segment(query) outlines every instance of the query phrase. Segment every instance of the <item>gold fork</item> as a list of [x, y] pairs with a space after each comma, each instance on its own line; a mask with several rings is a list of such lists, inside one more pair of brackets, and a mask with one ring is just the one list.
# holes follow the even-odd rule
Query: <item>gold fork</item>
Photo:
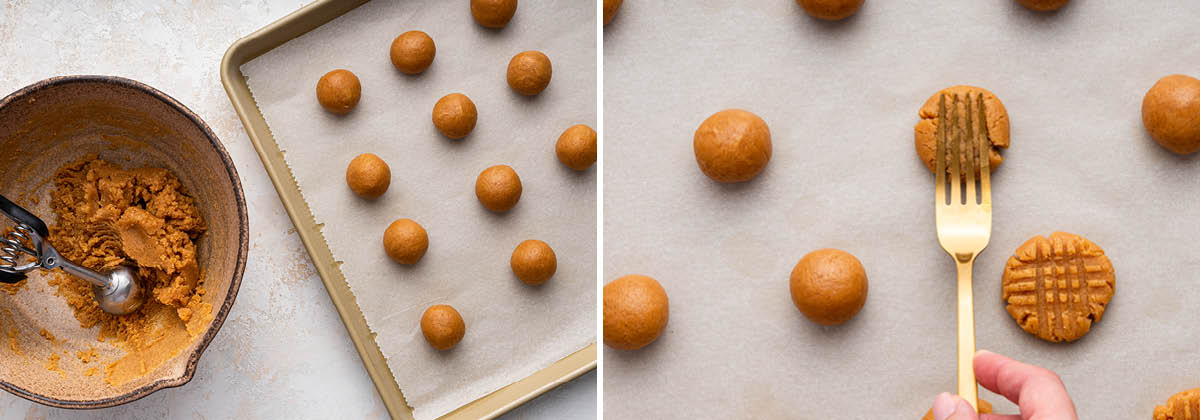
[[[978, 410], [978, 392], [973, 366], [975, 350], [972, 279], [973, 264], [977, 256], [989, 243], [991, 228], [991, 205], [989, 155], [991, 148], [987, 138], [986, 117], [982, 95], [976, 94], [974, 104], [969, 93], [962, 102], [957, 94], [952, 96], [952, 103], [947, 104], [947, 97], [944, 93], [939, 100], [938, 126], [936, 130], [935, 207], [937, 233], [940, 244], [955, 260], [957, 266], [958, 290], [958, 394]], [[947, 163], [947, 147], [953, 160]], [[978, 201], [976, 188], [978, 179]]]

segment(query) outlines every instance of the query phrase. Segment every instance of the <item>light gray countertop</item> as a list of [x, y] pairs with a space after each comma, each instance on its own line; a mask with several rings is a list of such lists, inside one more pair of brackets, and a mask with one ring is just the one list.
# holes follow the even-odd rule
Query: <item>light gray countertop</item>
[[[183, 387], [159, 391], [141, 400], [115, 408], [93, 411], [71, 411], [41, 406], [8, 394], [0, 394], [0, 419], [75, 418], [93, 417], [137, 419], [184, 418], [387, 418], [387, 414], [286, 213], [220, 83], [218, 63], [231, 42], [301, 7], [306, 2], [291, 0], [162, 2], [145, 0], [124, 2], [53, 2], [17, 0], [0, 5], [0, 96], [53, 75], [86, 74], [115, 75], [140, 80], [170, 95], [198, 113], [224, 142], [241, 176], [250, 216], [251, 238], [248, 262], [238, 299], [221, 330], [201, 360], [193, 381]], [[513, 411], [504, 418], [524, 419], [595, 419], [596, 375], [594, 371]]]

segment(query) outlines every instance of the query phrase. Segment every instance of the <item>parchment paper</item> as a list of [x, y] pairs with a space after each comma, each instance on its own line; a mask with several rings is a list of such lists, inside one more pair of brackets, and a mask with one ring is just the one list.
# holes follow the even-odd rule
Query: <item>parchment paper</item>
[[[1143, 130], [1139, 111], [1144, 93], [1162, 76], [1178, 72], [1200, 77], [1200, 7], [1189, 1], [1075, 1], [1055, 14], [1036, 14], [1011, 1], [868, 1], [856, 16], [839, 24], [813, 21], [792, 0], [627, 1], [605, 32], [604, 280], [635, 272], [655, 276], [667, 290], [671, 304], [668, 329], [658, 341], [638, 352], [604, 350], [604, 408], [609, 419], [656, 418], [918, 419], [930, 407], [936, 393], [955, 390], [955, 268], [935, 239], [932, 176], [915, 156], [912, 134], [919, 106], [938, 89], [959, 83], [988, 87], [1004, 102], [1011, 118], [1012, 146], [993, 178], [994, 219], [991, 243], [975, 265], [977, 346], [1055, 369], [1063, 377], [1083, 419], [1145, 419], [1174, 392], [1200, 386], [1200, 329], [1196, 328], [1200, 259], [1195, 243], [1200, 234], [1200, 157], [1180, 158], [1157, 146]], [[1048, 344], [1022, 331], [1006, 312], [999, 293], [1003, 262], [1025, 239], [1057, 230], [1086, 235], [1106, 250], [1116, 269], [1116, 294], [1102, 321], [1083, 340], [1070, 344]], [[824, 329], [809, 322], [793, 307], [788, 290], [789, 271], [805, 253], [825, 246], [848, 250], [864, 262], [870, 282], [866, 307], [848, 324]], [[768, 121], [775, 152], [764, 174], [748, 184], [725, 186], [703, 177], [694, 160], [691, 135], [702, 120], [721, 108], [745, 107]], [[1002, 403], [1000, 412], [1016, 412], [1012, 404]]]
[[[595, 12], [593, 6], [573, 1], [522, 2], [512, 22], [500, 32], [476, 25], [465, 2], [421, 1], [376, 1], [361, 7], [242, 66], [249, 85], [315, 217], [356, 298], [397, 381], [417, 419], [432, 419], [522, 378], [595, 341], [595, 169], [578, 174], [557, 162], [553, 147], [561, 131], [576, 123], [595, 125]], [[480, 206], [473, 192], [476, 175], [493, 164], [509, 164], [519, 173], [525, 189], [518, 205], [507, 214], [495, 215]], [[558, 273], [542, 287], [528, 287], [512, 276], [508, 258], [519, 241], [532, 238], [545, 240], [558, 256]], [[528, 98], [512, 93], [505, 81], [508, 60], [518, 52], [533, 49], [544, 51], [553, 61], [553, 82], [539, 97]], [[409, 267], [390, 262], [380, 243], [384, 229], [397, 218], [411, 218], [422, 224], [430, 236], [430, 248], [419, 264]], [[363, 97], [353, 113], [341, 118], [323, 111], [315, 99], [315, 82], [334, 67], [355, 71], [363, 86]], [[456, 141], [442, 137], [431, 123], [431, 109], [440, 96], [460, 91], [472, 99], [480, 112], [477, 127], [466, 139]], [[354, 156], [367, 152], [378, 154], [392, 169], [392, 182], [387, 194], [375, 201], [360, 200], [345, 186], [345, 167]], [[467, 336], [452, 351], [436, 352], [424, 341], [419, 328], [420, 315], [432, 304], [451, 304], [464, 316]], [[417, 77], [396, 72], [387, 55], [393, 37], [412, 29], [427, 31], [437, 45], [434, 65]]]

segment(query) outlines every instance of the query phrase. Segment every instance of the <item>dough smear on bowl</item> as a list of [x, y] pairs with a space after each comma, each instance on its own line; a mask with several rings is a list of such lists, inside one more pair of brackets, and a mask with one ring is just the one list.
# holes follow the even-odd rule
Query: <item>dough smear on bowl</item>
[[54, 175], [51, 208], [58, 222], [50, 226], [50, 241], [63, 257], [91, 269], [102, 272], [124, 264], [136, 266], [146, 294], [146, 303], [137, 311], [124, 317], [104, 313], [95, 301], [90, 283], [59, 271], [48, 281], [66, 301], [82, 328], [99, 327], [98, 340], [115, 343], [126, 351], [126, 356], [104, 366], [105, 381], [112, 386], [119, 386], [149, 373], [184, 350], [206, 329], [213, 318], [211, 304], [205, 301], [204, 271], [198, 266], [196, 240], [208, 230], [194, 202], [175, 175], [162, 168], [123, 169], [91, 154], [60, 168]]

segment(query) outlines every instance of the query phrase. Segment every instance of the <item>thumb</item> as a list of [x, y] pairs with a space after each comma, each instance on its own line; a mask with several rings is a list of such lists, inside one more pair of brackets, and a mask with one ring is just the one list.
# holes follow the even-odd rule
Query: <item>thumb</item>
[[933, 412], [935, 420], [978, 420], [978, 416], [973, 408], [966, 401], [959, 397], [946, 393], [942, 393], [937, 396], [934, 403]]

